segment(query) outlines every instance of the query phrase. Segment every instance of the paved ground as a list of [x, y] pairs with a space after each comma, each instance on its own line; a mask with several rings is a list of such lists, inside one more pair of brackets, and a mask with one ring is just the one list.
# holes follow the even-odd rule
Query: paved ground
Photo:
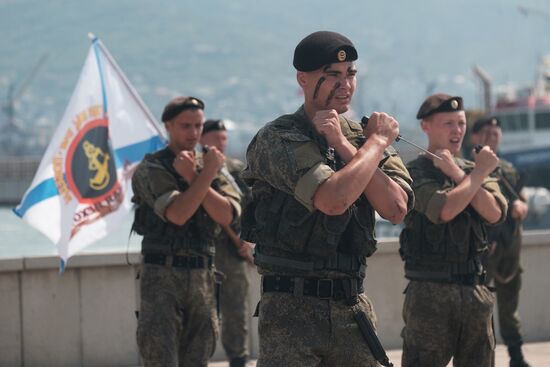
[[[534, 367], [545, 367], [550, 366], [550, 342], [542, 342], [540, 343], [531, 343], [524, 345], [524, 354], [528, 362]], [[504, 345], [498, 344], [496, 350], [496, 363], [495, 367], [508, 367], [509, 360], [506, 349]], [[400, 367], [401, 350], [392, 350], [388, 352], [389, 359], [394, 363], [394, 367]], [[209, 367], [228, 367], [228, 363], [226, 362], [209, 363]], [[252, 367], [256, 366], [255, 360], [252, 362], [248, 363], [247, 367]], [[448, 365], [452, 367], [452, 364]]]

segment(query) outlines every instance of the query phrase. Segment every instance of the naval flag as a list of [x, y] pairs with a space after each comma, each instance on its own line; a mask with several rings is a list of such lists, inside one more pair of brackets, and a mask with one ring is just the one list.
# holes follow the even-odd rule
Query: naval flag
[[70, 257], [82, 249], [115, 229], [132, 208], [131, 174], [146, 153], [157, 150], [165, 144], [165, 139], [155, 120], [121, 70], [100, 40], [94, 37], [90, 49], [76, 87], [61, 121], [44, 155], [31, 185], [14, 211], [21, 218], [47, 236], [57, 246], [62, 270]]

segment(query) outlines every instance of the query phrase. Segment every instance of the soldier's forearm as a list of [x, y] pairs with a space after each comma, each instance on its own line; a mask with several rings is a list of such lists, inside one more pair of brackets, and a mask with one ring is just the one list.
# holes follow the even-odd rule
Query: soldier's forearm
[[474, 208], [483, 219], [492, 224], [496, 223], [500, 220], [502, 216], [502, 212], [495, 198], [491, 193], [484, 189], [480, 189], [476, 194], [472, 200], [471, 203]]
[[329, 179], [319, 186], [314, 196], [314, 207], [328, 215], [337, 215], [341, 214], [355, 202], [364, 191], [366, 186], [370, 181], [378, 166], [380, 159], [385, 147], [366, 141], [369, 146], [361, 148], [347, 165], [340, 170], [334, 173]]
[[217, 192], [214, 189], [210, 188], [209, 189], [203, 200], [202, 205], [210, 217], [217, 223], [221, 225], [229, 225], [233, 218], [233, 208], [228, 199]]
[[389, 220], [393, 225], [402, 221], [407, 212], [407, 207], [408, 197], [405, 191], [394, 181], [389, 177], [379, 168], [378, 168], [364, 191], [365, 195], [373, 207], [383, 218]]
[[177, 225], [183, 225], [189, 220], [199, 207], [204, 199], [210, 188], [210, 184], [212, 180], [209, 176], [201, 172], [190, 185], [188, 189], [178, 195], [174, 201], [168, 206], [165, 213], [165, 217], [171, 222]]
[[446, 200], [443, 206], [440, 214], [440, 218], [443, 222], [447, 222], [453, 219], [468, 206], [478, 191], [483, 181], [483, 176], [474, 171], [470, 175], [466, 175], [460, 184], [451, 190], [446, 195]]

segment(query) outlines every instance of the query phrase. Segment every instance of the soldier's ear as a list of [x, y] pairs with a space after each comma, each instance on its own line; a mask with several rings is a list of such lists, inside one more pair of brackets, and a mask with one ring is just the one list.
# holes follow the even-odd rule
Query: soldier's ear
[[426, 134], [429, 130], [430, 124], [430, 121], [426, 119], [422, 119], [420, 123], [421, 128]]
[[166, 121], [163, 123], [166, 131], [169, 132], [170, 132], [171, 123], [170, 121]]
[[297, 81], [300, 86], [300, 87], [304, 88], [307, 83], [306, 81], [306, 77], [304, 72], [298, 71], [296, 75], [296, 77]]

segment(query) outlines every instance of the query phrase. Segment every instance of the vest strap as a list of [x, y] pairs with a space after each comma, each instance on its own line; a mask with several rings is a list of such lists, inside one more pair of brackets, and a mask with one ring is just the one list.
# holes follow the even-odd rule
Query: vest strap
[[302, 261], [283, 257], [261, 254], [263, 253], [256, 251], [254, 256], [258, 262], [276, 266], [305, 271], [322, 270], [354, 271], [364, 274], [366, 270], [366, 265], [361, 263], [358, 257], [356, 256], [339, 253], [335, 256], [332, 256], [327, 259], [321, 259], [314, 261]]

